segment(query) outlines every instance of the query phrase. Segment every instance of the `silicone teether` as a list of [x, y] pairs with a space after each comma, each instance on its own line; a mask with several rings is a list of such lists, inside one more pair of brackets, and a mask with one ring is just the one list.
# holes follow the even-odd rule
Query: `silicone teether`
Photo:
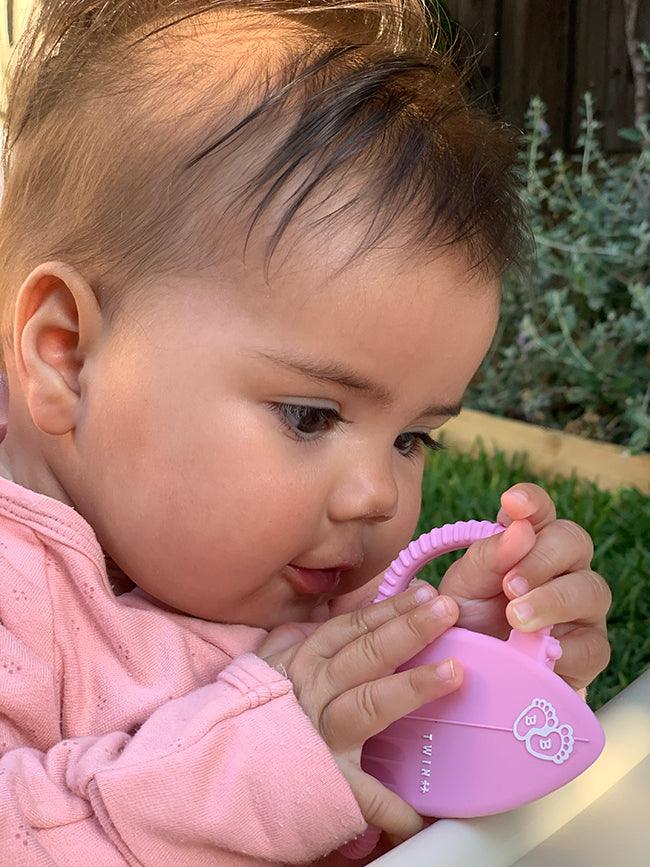
[[[512, 629], [507, 642], [454, 626], [398, 670], [455, 657], [464, 668], [464, 681], [458, 690], [393, 723], [387, 729], [365, 742], [360, 766], [414, 807], [421, 815], [442, 818], [476, 817], [510, 810], [548, 794], [576, 777], [594, 762], [604, 747], [604, 734], [597, 719], [584, 701], [552, 670], [561, 653], [560, 643], [550, 635], [550, 627], [528, 635]], [[506, 529], [497, 523], [470, 521], [437, 527], [410, 543], [389, 566], [374, 602], [380, 601], [403, 590], [422, 566], [444, 553], [463, 547]], [[341, 850], [348, 858], [360, 858], [371, 852], [380, 836], [376, 828], [371, 828]]]

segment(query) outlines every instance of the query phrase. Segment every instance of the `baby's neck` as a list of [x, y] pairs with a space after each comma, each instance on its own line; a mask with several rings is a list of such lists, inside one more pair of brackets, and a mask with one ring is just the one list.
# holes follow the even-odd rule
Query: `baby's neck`
[[[121, 595], [134, 589], [136, 585], [106, 553], [104, 552], [107, 573], [109, 582], [114, 594], [117, 596]], [[0, 441], [0, 477], [12, 481], [16, 481], [10, 467], [5, 442]], [[0, 434], [0, 440], [4, 438], [4, 430]]]
[[38, 444], [31, 433], [18, 432], [12, 429], [7, 431], [0, 445], [0, 476], [32, 491], [62, 502], [75, 509], [74, 504], [50, 465], [46, 456], [41, 452]]
[[6, 435], [6, 423], [2, 423], [0, 426], [0, 477], [4, 478], [10, 481], [14, 481], [12, 473], [9, 467], [9, 463], [4, 442]]
[[10, 481], [14, 481], [11, 472], [4, 462], [2, 456], [0, 456], [0, 477], [6, 479]]
[[107, 573], [110, 585], [115, 596], [118, 596], [131, 591], [136, 587], [135, 583], [131, 580], [111, 558], [104, 552]]

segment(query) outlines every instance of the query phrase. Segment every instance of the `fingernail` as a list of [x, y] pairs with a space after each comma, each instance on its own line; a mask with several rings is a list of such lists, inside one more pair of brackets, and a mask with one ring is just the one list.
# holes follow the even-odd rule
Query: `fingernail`
[[520, 623], [524, 624], [533, 619], [534, 613], [532, 605], [527, 602], [519, 602], [513, 605], [516, 616]]
[[446, 599], [440, 597], [425, 608], [421, 615], [427, 619], [436, 619], [447, 616], [450, 610]]
[[520, 576], [516, 576], [508, 581], [508, 587], [511, 593], [516, 596], [522, 596], [529, 592], [530, 587], [526, 579]]
[[436, 668], [436, 675], [442, 680], [449, 680], [453, 678], [455, 674], [455, 672], [452, 660], [446, 660], [439, 664]]
[[520, 491], [511, 491], [509, 495], [524, 504], [527, 504], [529, 500], [527, 494]]
[[443, 597], [439, 597], [433, 605], [432, 609], [436, 616], [441, 617], [447, 616], [450, 612], [450, 608], [447, 600]]
[[434, 592], [432, 587], [427, 585], [422, 585], [416, 590], [415, 595], [415, 601], [419, 604], [426, 602], [434, 598]]

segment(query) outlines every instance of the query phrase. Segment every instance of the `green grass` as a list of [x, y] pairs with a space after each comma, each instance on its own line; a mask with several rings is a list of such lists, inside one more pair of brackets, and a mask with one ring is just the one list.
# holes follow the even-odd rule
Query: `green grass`
[[[526, 456], [522, 454], [507, 458], [501, 453], [489, 458], [479, 447], [471, 455], [445, 451], [431, 455], [428, 460], [423, 485], [423, 502], [418, 534], [447, 522], [474, 518], [494, 520], [498, 510], [500, 494], [517, 481], [530, 481], [542, 485], [555, 501], [558, 516], [573, 520], [586, 528], [593, 538], [595, 550], [593, 568], [605, 577], [612, 589], [613, 601], [608, 616], [608, 631], [613, 654], [608, 667], [589, 688], [589, 705], [596, 710], [650, 666], [650, 498], [636, 490], [624, 489], [615, 494], [598, 489], [593, 483], [575, 478], [541, 477], [529, 470]], [[463, 552], [457, 552], [440, 558], [423, 569], [419, 575], [435, 585], [450, 563]]]

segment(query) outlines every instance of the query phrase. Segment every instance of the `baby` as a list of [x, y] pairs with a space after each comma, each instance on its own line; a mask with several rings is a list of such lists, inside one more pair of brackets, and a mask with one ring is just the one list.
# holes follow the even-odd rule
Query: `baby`
[[359, 768], [362, 743], [396, 719], [460, 686], [463, 672], [457, 662], [395, 674], [395, 669], [454, 624], [504, 638], [511, 625], [528, 632], [552, 624], [564, 651], [556, 670], [575, 689], [583, 689], [609, 662], [605, 618], [611, 599], [605, 580], [591, 570], [592, 544], [585, 530], [557, 516], [546, 492], [525, 482], [503, 493], [499, 515], [507, 532], [474, 545], [446, 572], [438, 593], [422, 580], [382, 604], [370, 605], [383, 571], [416, 530], [429, 434], [453, 416], [495, 333], [503, 273], [518, 264], [527, 237], [513, 171], [514, 147], [508, 133], [465, 101], [456, 71], [433, 47], [432, 32], [419, 0], [147, 0], [44, 0], [22, 45], [9, 86], [0, 236], [3, 356], [8, 386], [7, 429], [0, 450], [0, 850], [6, 865], [233, 865], [309, 863], [328, 855], [372, 825], [383, 831], [384, 847], [421, 830], [423, 818]]

